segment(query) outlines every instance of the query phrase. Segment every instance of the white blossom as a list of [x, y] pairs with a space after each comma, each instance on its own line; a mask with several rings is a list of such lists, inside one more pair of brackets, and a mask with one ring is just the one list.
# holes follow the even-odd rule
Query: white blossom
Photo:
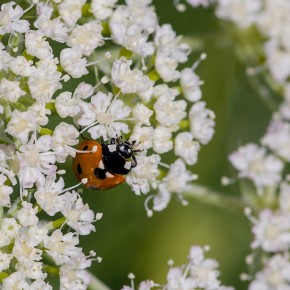
[[56, 171], [55, 158], [54, 154], [46, 154], [51, 148], [51, 137], [47, 135], [39, 137], [34, 144], [33, 136], [27, 144], [20, 146], [19, 150], [16, 154], [19, 167], [19, 171], [17, 174], [19, 178], [20, 184], [23, 188], [32, 188], [35, 182], [39, 186], [43, 185], [45, 181], [45, 176], [44, 174], [48, 175], [53, 173]]
[[190, 130], [196, 140], [197, 139], [201, 144], [206, 144], [212, 139], [214, 132], [215, 120], [214, 122], [215, 116], [214, 112], [210, 110], [205, 108], [205, 102], [196, 102], [191, 108], [189, 112], [190, 128]]
[[48, 37], [58, 42], [63, 43], [67, 41], [68, 37], [68, 29], [65, 25], [61, 20], [62, 19], [58, 18], [50, 19], [52, 15], [53, 9], [51, 5], [43, 3], [39, 3], [37, 6], [38, 17], [36, 21], [34, 22], [34, 26], [41, 32], [43, 36]]
[[60, 197], [63, 199], [64, 206], [61, 210], [62, 214], [67, 220], [67, 224], [76, 231], [79, 235], [88, 235], [91, 231], [95, 231], [95, 227], [92, 224], [94, 221], [95, 216], [92, 210], [90, 210], [88, 204], [83, 204], [82, 198], [75, 192], [69, 193], [71, 192], [67, 192]]
[[7, 34], [5, 33], [10, 33], [14, 34], [15, 32], [24, 33], [28, 31], [29, 29], [29, 22], [26, 20], [22, 20], [20, 19], [23, 15], [24, 12], [21, 6], [17, 5], [14, 1], [9, 1], [11, 2], [7, 3], [1, 5], [0, 16], [0, 35]]
[[267, 146], [279, 156], [285, 160], [290, 161], [290, 125], [289, 123], [278, 120], [273, 120], [275, 121], [272, 121], [268, 129], [266, 134], [263, 138], [261, 142], [263, 145]]
[[255, 279], [249, 284], [249, 290], [258, 290], [263, 289], [267, 290], [278, 289], [282, 289], [286, 290], [290, 289], [289, 285], [290, 281], [289, 275], [290, 269], [289, 254], [280, 255], [282, 254], [276, 254], [267, 260], [263, 269], [257, 273], [256, 272]]
[[9, 101], [10, 102], [17, 102], [20, 97], [26, 94], [20, 87], [20, 85], [19, 81], [11, 81], [5, 78], [2, 78], [0, 81], [0, 99], [3, 98]]
[[76, 152], [69, 147], [78, 144], [79, 131], [72, 125], [68, 124], [64, 122], [61, 122], [61, 123], [57, 125], [51, 137], [51, 147], [54, 152], [56, 152], [56, 160], [61, 163], [64, 163], [69, 155], [74, 157]]
[[290, 249], [290, 232], [289, 234], [290, 226], [290, 221], [289, 216], [282, 213], [274, 213], [269, 209], [265, 209], [259, 213], [259, 220], [253, 225], [252, 231], [254, 235], [254, 239], [252, 243], [252, 248], [261, 247], [264, 251], [269, 252], [274, 252], [286, 250]]
[[193, 165], [197, 162], [198, 152], [200, 148], [199, 142], [193, 141], [193, 136], [191, 133], [187, 132], [182, 132], [177, 135], [175, 139], [174, 147], [175, 153], [176, 155], [182, 157], [185, 162], [189, 165]]
[[113, 9], [117, 1], [118, 0], [92, 0], [91, 7], [92, 12], [97, 20], [104, 20], [110, 17], [113, 11]]
[[110, 93], [107, 95], [99, 91], [96, 95], [92, 96], [90, 104], [82, 104], [80, 105], [83, 111], [82, 117], [78, 120], [78, 124], [82, 126], [90, 126], [90, 129], [88, 131], [91, 135], [94, 140], [102, 136], [106, 141], [110, 137], [116, 138], [116, 135], [121, 135], [121, 132], [128, 133], [128, 125], [120, 121], [125, 118], [130, 114], [131, 109], [127, 106], [126, 106], [122, 100], [114, 99], [112, 94]]
[[153, 148], [156, 153], [161, 154], [168, 152], [173, 148], [173, 143], [171, 139], [172, 138], [172, 134], [169, 128], [160, 125], [156, 127], [154, 131], [153, 142]]
[[148, 108], [148, 107], [141, 103], [137, 103], [137, 104], [132, 110], [132, 115], [134, 120], [136, 124], [137, 125], [141, 126], [142, 125], [150, 126], [150, 118], [153, 114], [153, 111]]
[[189, 68], [186, 68], [181, 71], [180, 80], [181, 86], [186, 99], [192, 102], [195, 102], [200, 100], [202, 95], [201, 91], [200, 86], [202, 83], [199, 77], [193, 70]]
[[177, 159], [174, 163], [171, 164], [169, 171], [167, 174], [158, 185], [158, 193], [153, 199], [153, 210], [160, 211], [166, 208], [171, 198], [171, 194], [177, 194], [185, 192], [190, 190], [191, 186], [189, 183], [197, 178], [197, 176], [188, 171], [185, 164], [181, 159]]
[[64, 70], [74, 78], [79, 78], [84, 75], [85, 75], [89, 72], [86, 68], [87, 64], [87, 60], [86, 59], [82, 54], [80, 49], [76, 48], [66, 48], [61, 51], [60, 58], [60, 62]]
[[81, 17], [82, 13], [82, 7], [85, 3], [87, 1], [83, 0], [77, 0], [79, 1], [73, 0], [63, 0], [58, 6], [58, 11], [61, 17], [65, 23], [68, 27], [73, 27], [77, 22], [80, 17]]
[[37, 224], [39, 220], [36, 214], [38, 213], [38, 208], [37, 206], [33, 208], [33, 204], [23, 201], [22, 204], [22, 208], [18, 211], [17, 216], [17, 218], [20, 224], [25, 227], [26, 226], [32, 226]]
[[98, 47], [103, 46], [104, 42], [101, 32], [103, 28], [102, 27], [101, 23], [98, 21], [92, 21], [82, 25], [76, 25], [69, 36], [67, 43], [70, 47], [78, 49], [83, 55], [87, 56], [91, 55], [94, 50]]
[[51, 58], [52, 56], [52, 49], [48, 42], [44, 40], [43, 36], [41, 32], [37, 30], [36, 31], [32, 30], [29, 30], [25, 35], [25, 45], [27, 53], [40, 59], [44, 59]]
[[120, 59], [114, 61], [111, 72], [112, 80], [115, 85], [121, 89], [122, 93], [136, 93], [141, 96], [144, 101], [149, 101], [153, 90], [153, 86], [154, 82], [149, 79], [149, 77], [144, 75], [142, 71], [136, 68], [133, 71], [130, 67], [132, 64], [132, 60], [127, 60], [124, 56]]
[[138, 166], [137, 166], [131, 170], [126, 179], [127, 183], [129, 184], [136, 195], [140, 195], [141, 193], [145, 194], [149, 192], [150, 188], [150, 183], [154, 186], [155, 186], [156, 178], [158, 177], [159, 173], [158, 164], [160, 160], [160, 156], [157, 154], [152, 154], [154, 155], [146, 156], [139, 156], [141, 155], [136, 156]]
[[272, 155], [266, 155], [266, 149], [253, 144], [248, 144], [241, 147], [235, 152], [230, 155], [229, 159], [232, 164], [239, 172], [239, 178], [248, 178], [252, 180], [260, 192], [263, 187], [268, 186], [274, 185], [281, 180], [281, 172], [283, 168], [283, 163], [278, 159]]

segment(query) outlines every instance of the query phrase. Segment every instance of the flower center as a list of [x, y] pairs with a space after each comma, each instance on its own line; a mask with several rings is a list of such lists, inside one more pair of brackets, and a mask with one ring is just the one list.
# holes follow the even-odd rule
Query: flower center
[[32, 150], [28, 153], [27, 160], [28, 163], [30, 165], [28, 166], [35, 167], [39, 164], [40, 160], [40, 155], [37, 149], [30, 149]]
[[109, 125], [113, 124], [114, 120], [111, 114], [109, 113], [100, 113], [97, 115], [97, 119], [99, 123], [105, 125]]

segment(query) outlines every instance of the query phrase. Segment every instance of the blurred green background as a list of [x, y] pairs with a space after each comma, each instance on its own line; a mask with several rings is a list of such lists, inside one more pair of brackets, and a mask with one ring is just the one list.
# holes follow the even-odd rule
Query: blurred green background
[[[167, 209], [160, 213], [155, 213], [152, 218], [148, 218], [144, 209], [145, 196], [135, 196], [127, 185], [122, 185], [113, 190], [105, 191], [86, 190], [82, 196], [94, 211], [104, 213], [103, 218], [96, 223], [96, 233], [82, 238], [82, 246], [88, 251], [94, 249], [103, 259], [101, 263], [94, 263], [91, 270], [94, 274], [112, 289], [119, 289], [124, 285], [129, 283], [128, 274], [133, 271], [137, 282], [150, 278], [159, 283], [165, 283], [168, 269], [167, 261], [172, 258], [177, 266], [187, 261], [187, 256], [191, 245], [210, 245], [212, 249], [207, 256], [217, 259], [220, 265], [222, 284], [233, 286], [237, 289], [246, 289], [247, 285], [239, 279], [240, 273], [248, 271], [243, 258], [250, 252], [251, 235], [249, 223], [241, 212], [213, 207], [190, 199], [187, 208], [173, 199]], [[213, 10], [200, 8], [196, 9], [189, 8], [183, 13], [178, 13], [174, 7], [172, 1], [160, 0], [154, 2], [161, 23], [171, 23], [176, 32], [190, 38], [198, 39], [198, 45], [202, 44], [201, 49], [193, 52], [191, 59], [192, 64], [198, 57], [201, 51], [205, 51], [209, 57], [198, 67], [197, 72], [205, 83], [202, 88], [204, 98], [208, 107], [216, 113], [216, 133], [210, 144], [202, 148], [197, 165], [192, 168], [193, 172], [199, 174], [199, 183], [231, 195], [238, 195], [238, 185], [233, 185], [223, 189], [219, 182], [223, 175], [231, 176], [235, 174], [226, 157], [239, 146], [248, 142], [257, 142], [264, 133], [271, 114], [269, 110], [249, 84], [249, 80], [245, 73], [245, 67], [240, 63], [235, 54], [236, 42], [225, 28], [225, 24], [215, 18]]]

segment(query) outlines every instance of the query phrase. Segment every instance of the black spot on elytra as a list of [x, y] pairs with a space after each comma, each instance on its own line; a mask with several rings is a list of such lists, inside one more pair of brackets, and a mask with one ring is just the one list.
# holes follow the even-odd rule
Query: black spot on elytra
[[86, 150], [90, 147], [87, 145], [83, 147], [83, 150]]
[[78, 163], [77, 168], [77, 172], [80, 176], [82, 173], [82, 169], [80, 164]]
[[96, 177], [96, 178], [104, 180], [105, 178], [106, 180], [106, 170], [104, 169], [96, 168], [94, 169], [94, 173]]

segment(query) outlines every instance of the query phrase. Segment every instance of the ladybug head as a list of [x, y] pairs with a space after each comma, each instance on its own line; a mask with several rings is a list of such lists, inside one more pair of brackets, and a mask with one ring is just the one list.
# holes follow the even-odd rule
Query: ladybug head
[[124, 142], [123, 142], [117, 145], [117, 150], [120, 155], [126, 159], [127, 159], [131, 158], [134, 152], [134, 149], [133, 151], [132, 146], [133, 144], [126, 141]]

